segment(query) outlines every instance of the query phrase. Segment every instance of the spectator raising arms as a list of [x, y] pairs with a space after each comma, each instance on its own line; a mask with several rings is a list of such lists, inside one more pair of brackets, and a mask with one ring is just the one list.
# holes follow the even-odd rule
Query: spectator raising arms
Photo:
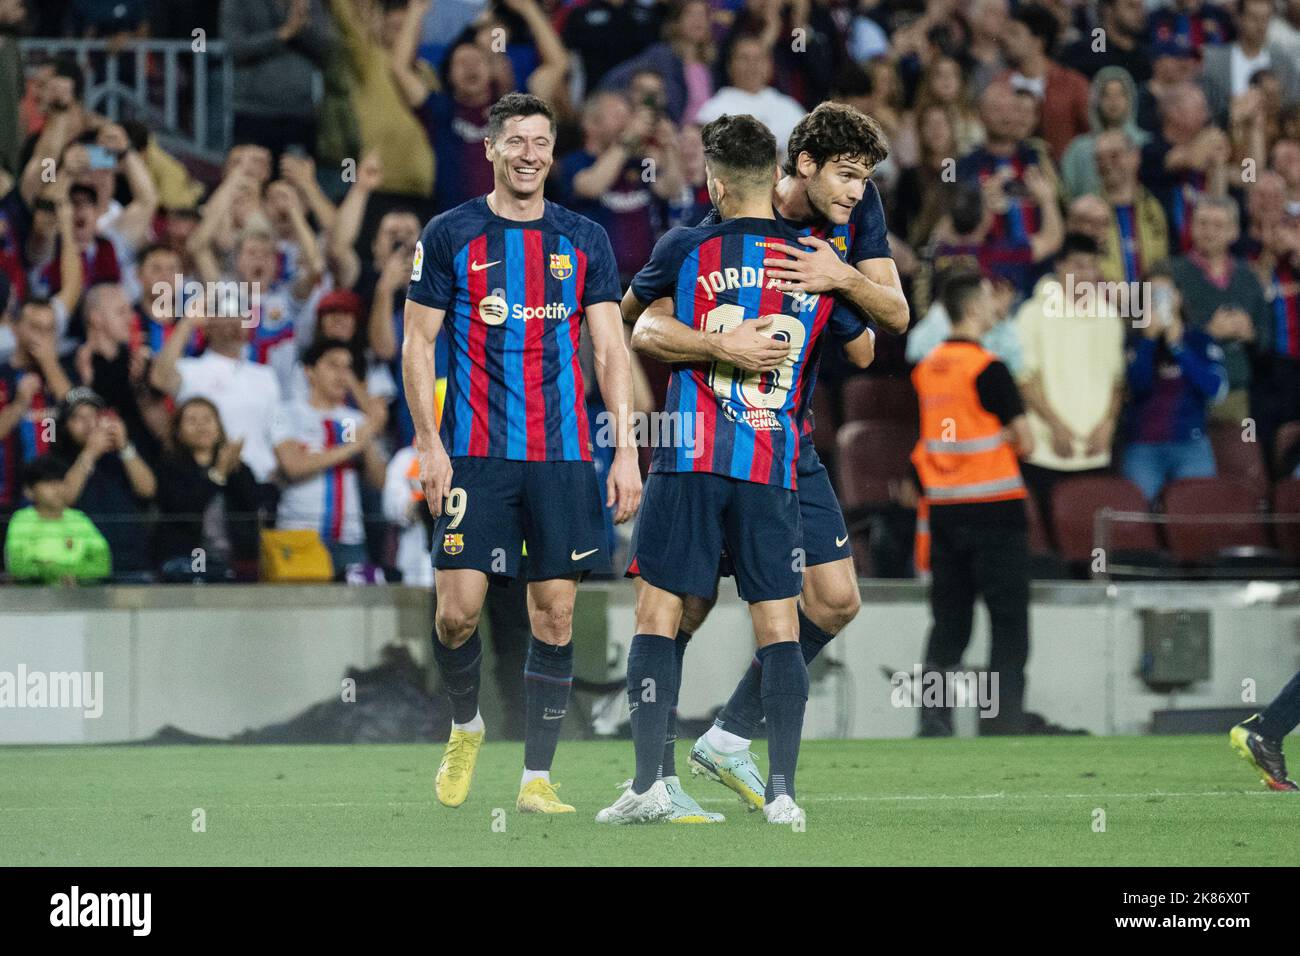
[[384, 178], [381, 184], [383, 191], [417, 197], [430, 197], [434, 182], [434, 155], [428, 140], [409, 106], [410, 98], [395, 78], [390, 65], [398, 54], [396, 47], [400, 30], [385, 29], [385, 19], [377, 0], [327, 0], [343, 41], [349, 78], [349, 93], [364, 152], [377, 151], [382, 159]]
[[1154, 502], [1165, 483], [1182, 478], [1213, 477], [1216, 472], [1214, 455], [1206, 430], [1206, 408], [1227, 394], [1228, 378], [1222, 363], [1223, 351], [1205, 332], [1187, 326], [1182, 315], [1182, 297], [1167, 266], [1157, 266], [1145, 274], [1151, 292], [1146, 315], [1129, 342], [1126, 374], [1130, 395], [1126, 413], [1129, 441], [1123, 459], [1123, 474], [1139, 486], [1149, 502]]

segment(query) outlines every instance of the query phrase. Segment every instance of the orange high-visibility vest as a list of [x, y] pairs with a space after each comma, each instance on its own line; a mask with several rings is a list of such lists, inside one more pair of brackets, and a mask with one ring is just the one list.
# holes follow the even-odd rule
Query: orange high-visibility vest
[[996, 416], [983, 407], [977, 392], [976, 379], [997, 357], [975, 342], [944, 342], [915, 367], [912, 376], [920, 404], [920, 438], [911, 457], [923, 486], [922, 492], [931, 505], [993, 502], [1027, 497], [1016, 454], [1003, 437], [1003, 425]]
[[982, 406], [975, 380], [997, 357], [975, 342], [944, 342], [914, 368], [912, 378], [919, 399], [921, 423], [920, 438], [911, 457], [923, 487], [918, 508], [914, 548], [914, 565], [919, 573], [930, 570], [930, 518], [932, 505], [993, 502], [1027, 497], [1015, 452], [1003, 437], [1003, 425], [997, 417]]

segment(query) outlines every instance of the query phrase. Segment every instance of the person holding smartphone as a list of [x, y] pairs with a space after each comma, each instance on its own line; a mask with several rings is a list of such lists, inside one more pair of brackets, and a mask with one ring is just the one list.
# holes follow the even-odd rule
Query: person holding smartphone
[[1140, 487], [1149, 502], [1153, 502], [1166, 484], [1177, 479], [1215, 476], [1217, 467], [1206, 429], [1207, 408], [1227, 394], [1228, 382], [1223, 350], [1207, 332], [1188, 325], [1183, 318], [1182, 296], [1168, 267], [1162, 264], [1147, 270], [1146, 285], [1150, 290], [1145, 314], [1138, 322], [1127, 349], [1127, 379], [1130, 394], [1125, 412], [1129, 441], [1123, 457], [1122, 473]]

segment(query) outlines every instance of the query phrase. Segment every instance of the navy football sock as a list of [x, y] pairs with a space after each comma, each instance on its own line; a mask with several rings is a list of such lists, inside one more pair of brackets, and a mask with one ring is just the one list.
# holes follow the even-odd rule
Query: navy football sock
[[1296, 673], [1281, 692], [1262, 714], [1262, 719], [1257, 729], [1261, 735], [1270, 740], [1279, 742], [1300, 723], [1300, 673]]
[[758, 649], [757, 656], [762, 668], [761, 687], [762, 703], [768, 726], [769, 775], [764, 798], [769, 802], [782, 795], [795, 796], [795, 776], [809, 686], [807, 668], [798, 646], [792, 642], [782, 642]]
[[468, 640], [458, 648], [452, 649], [442, 644], [434, 633], [433, 642], [433, 655], [445, 688], [450, 698], [453, 723], [463, 724], [472, 721], [477, 714], [480, 682], [480, 667], [482, 651], [479, 633], [476, 628]]
[[761, 696], [761, 684], [762, 666], [759, 657], [755, 656], [729, 699], [715, 719], [715, 725], [722, 730], [750, 740], [756, 736], [763, 718], [763, 708]]
[[822, 629], [805, 614], [803, 607], [799, 605], [797, 609], [799, 624], [799, 643], [805, 662], [810, 664], [821, 651], [835, 636]]
[[530, 640], [524, 671], [526, 706], [526, 725], [524, 767], [530, 771], [549, 771], [555, 754], [572, 684], [573, 666], [573, 647], [571, 642], [562, 646], [549, 645], [532, 636]]
[[672, 685], [671, 703], [668, 718], [664, 749], [660, 771], [660, 777], [676, 776], [675, 755], [675, 744], [677, 740], [677, 708], [681, 685], [684, 654], [692, 635], [679, 629], [675, 642], [675, 658], [676, 662], [674, 679]]
[[663, 752], [676, 668], [676, 654], [673, 638], [652, 634], [636, 634], [629, 650], [627, 676], [627, 690], [631, 719], [631, 726], [636, 756], [636, 774], [633, 784], [634, 793], [643, 794], [656, 782]]
[[[761, 666], [756, 656], [734, 691], [732, 696], [715, 720], [716, 725], [723, 730], [751, 740], [757, 735], [763, 712], [761, 696]], [[799, 629], [799, 644], [805, 663], [810, 663], [835, 636], [823, 630], [810, 619], [800, 605], [798, 609]]]

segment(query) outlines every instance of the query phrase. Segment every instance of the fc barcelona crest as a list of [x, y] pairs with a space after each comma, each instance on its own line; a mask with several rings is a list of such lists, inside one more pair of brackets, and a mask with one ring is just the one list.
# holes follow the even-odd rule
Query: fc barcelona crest
[[457, 555], [463, 551], [463, 533], [445, 533], [443, 547], [444, 552], [450, 555]]
[[551, 253], [549, 257], [549, 270], [551, 275], [558, 280], [564, 280], [570, 277], [574, 271], [570, 254]]

